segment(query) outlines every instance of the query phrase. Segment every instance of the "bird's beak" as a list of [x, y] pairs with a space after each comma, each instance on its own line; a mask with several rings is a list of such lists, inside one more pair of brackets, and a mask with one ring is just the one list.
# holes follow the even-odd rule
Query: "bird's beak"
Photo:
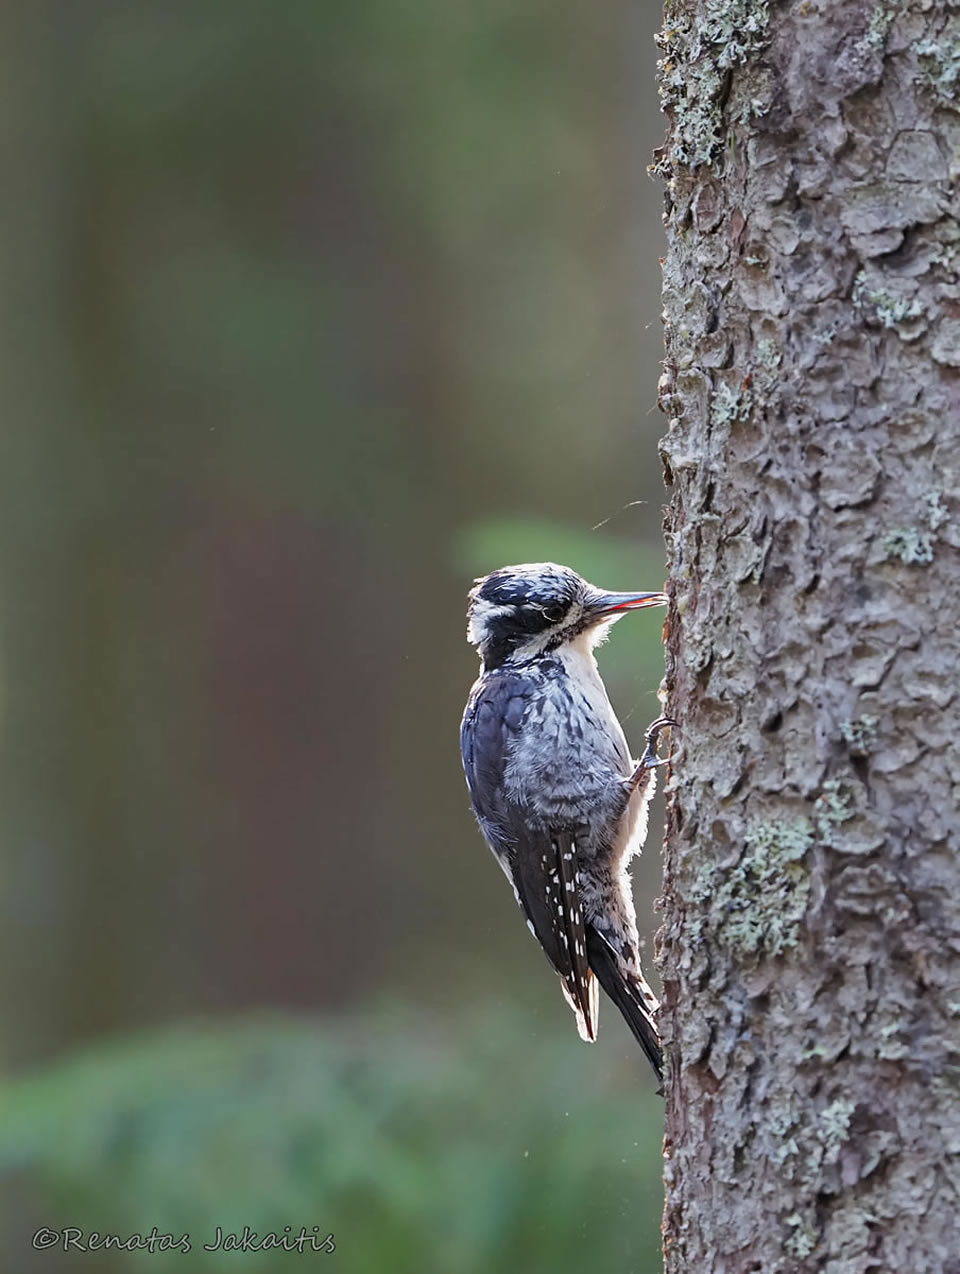
[[586, 608], [590, 621], [598, 623], [604, 620], [618, 617], [625, 612], [653, 606], [667, 605], [667, 595], [661, 592], [649, 593], [610, 593], [597, 593]]

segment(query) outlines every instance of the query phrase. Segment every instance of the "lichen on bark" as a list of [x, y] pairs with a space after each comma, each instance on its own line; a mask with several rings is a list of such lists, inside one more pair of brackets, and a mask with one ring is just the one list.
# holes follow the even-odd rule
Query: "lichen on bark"
[[666, 521], [669, 567], [667, 711], [682, 722], [684, 749], [669, 782], [663, 925], [659, 941], [668, 1058], [665, 1239], [666, 1273], [960, 1271], [955, 1215], [960, 1182], [960, 727], [956, 681], [960, 604], [956, 492], [960, 465], [960, 109], [960, 17], [946, 0], [667, 1], [659, 67], [669, 134], [655, 166], [666, 182], [665, 361], [660, 400], [669, 424], [660, 448], [671, 499]]

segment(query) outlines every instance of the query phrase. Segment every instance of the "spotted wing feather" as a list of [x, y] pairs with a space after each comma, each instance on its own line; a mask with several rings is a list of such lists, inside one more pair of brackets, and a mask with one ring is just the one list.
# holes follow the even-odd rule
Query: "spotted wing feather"
[[579, 1033], [586, 1040], [595, 1040], [598, 1016], [598, 988], [588, 962], [584, 916], [579, 894], [579, 874], [575, 840], [569, 831], [538, 832], [526, 835], [516, 856], [514, 867], [518, 894], [534, 933], [561, 979], [565, 996], [576, 1014]]

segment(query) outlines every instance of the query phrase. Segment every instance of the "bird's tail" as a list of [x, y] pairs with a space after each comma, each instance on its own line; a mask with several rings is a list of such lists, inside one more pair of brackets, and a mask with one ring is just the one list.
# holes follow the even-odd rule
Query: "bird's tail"
[[659, 1037], [652, 1015], [658, 1006], [656, 998], [643, 979], [624, 972], [613, 948], [592, 926], [587, 926], [587, 959], [603, 990], [617, 1006], [655, 1072], [659, 1084], [663, 1078], [663, 1062]]

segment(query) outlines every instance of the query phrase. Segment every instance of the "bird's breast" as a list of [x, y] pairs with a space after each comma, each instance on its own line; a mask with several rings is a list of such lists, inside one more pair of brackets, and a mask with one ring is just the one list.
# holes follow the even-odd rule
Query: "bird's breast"
[[529, 698], [521, 727], [516, 733], [505, 770], [505, 783], [512, 797], [549, 820], [586, 821], [600, 830], [622, 801], [622, 779], [631, 774], [631, 763], [623, 731], [613, 712], [592, 656], [573, 649], [555, 653], [552, 668], [544, 675], [536, 693]]

